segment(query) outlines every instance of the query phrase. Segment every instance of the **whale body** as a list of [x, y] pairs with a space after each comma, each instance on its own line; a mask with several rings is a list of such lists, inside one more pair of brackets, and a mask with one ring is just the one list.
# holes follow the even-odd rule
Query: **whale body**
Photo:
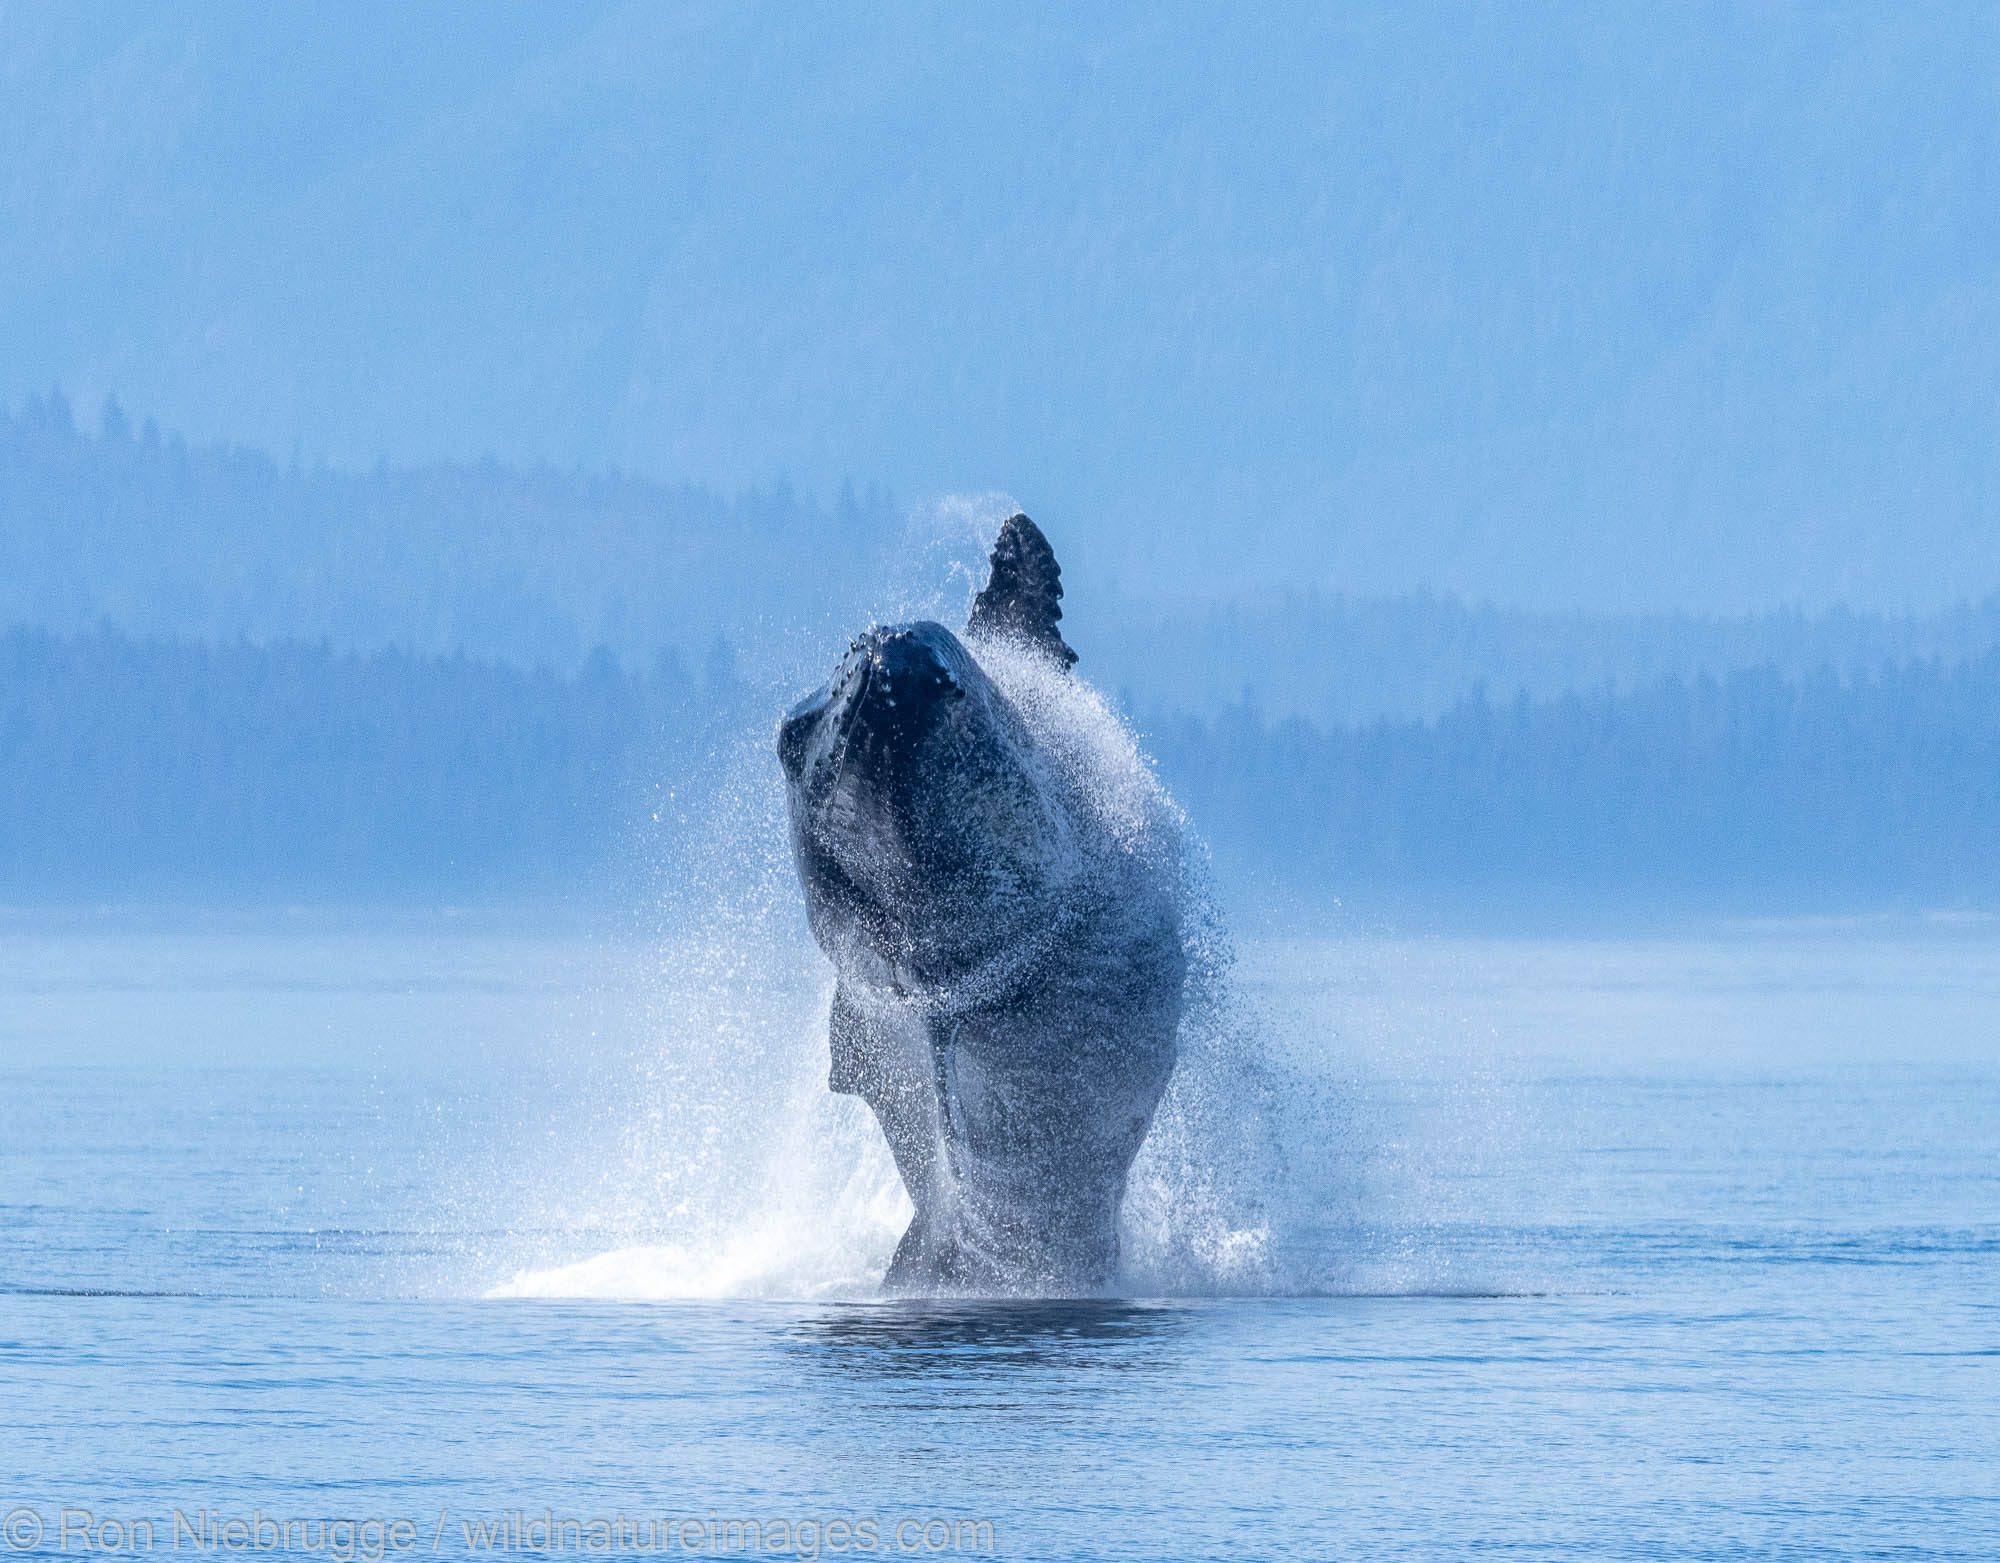
[[1117, 1220], [1129, 1171], [1173, 1070], [1187, 964], [1180, 928], [1179, 818], [1102, 707], [1068, 672], [1076, 657], [1059, 635], [1060, 573], [1046, 539], [1024, 514], [1005, 522], [963, 639], [934, 621], [875, 627], [856, 639], [831, 680], [783, 718], [777, 745], [787, 784], [791, 840], [811, 927], [838, 977], [829, 1026], [830, 1090], [860, 1095], [879, 1121], [915, 1210], [883, 1281], [885, 1291], [1081, 1295], [1103, 1290], [1118, 1266]]

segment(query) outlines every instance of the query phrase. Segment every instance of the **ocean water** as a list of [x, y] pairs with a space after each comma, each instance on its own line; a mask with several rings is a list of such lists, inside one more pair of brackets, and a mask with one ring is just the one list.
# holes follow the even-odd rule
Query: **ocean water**
[[1223, 1020], [1195, 1050], [1134, 1180], [1121, 1297], [885, 1304], [870, 1294], [908, 1209], [866, 1115], [822, 1090], [825, 971], [792, 929], [720, 928], [697, 940], [566, 936], [441, 924], [176, 933], [13, 922], [0, 937], [0, 1548], [27, 1556], [302, 1552], [332, 1558], [604, 1551], [800, 1557], [964, 1552], [1019, 1558], [1990, 1558], [2000, 1554], [2000, 939], [1985, 923], [1757, 926], [1665, 941], [1308, 940], [1243, 947]]

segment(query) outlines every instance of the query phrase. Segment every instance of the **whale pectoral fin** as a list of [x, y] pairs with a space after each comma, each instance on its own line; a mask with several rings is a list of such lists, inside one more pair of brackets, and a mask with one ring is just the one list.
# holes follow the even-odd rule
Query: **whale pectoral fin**
[[837, 985], [829, 1020], [829, 1040], [830, 1062], [828, 1085], [829, 1091], [846, 1094], [865, 1094], [864, 1082], [869, 1070], [870, 1057], [878, 1050], [872, 1047], [867, 1023], [848, 995], [845, 984]]
[[991, 573], [987, 587], [977, 596], [966, 628], [969, 635], [1004, 635], [1022, 641], [1052, 657], [1065, 669], [1077, 662], [1076, 653], [1064, 642], [1057, 624], [1061, 617], [1061, 570], [1044, 535], [1026, 515], [1018, 513], [1004, 522], [990, 557]]

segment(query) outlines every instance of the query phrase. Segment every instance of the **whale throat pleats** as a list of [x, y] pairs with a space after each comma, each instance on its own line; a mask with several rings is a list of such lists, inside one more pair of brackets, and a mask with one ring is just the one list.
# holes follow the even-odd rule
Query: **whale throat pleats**
[[1026, 643], [1053, 657], [1065, 670], [1076, 662], [1077, 655], [1065, 642], [1057, 626], [1061, 616], [1061, 571], [1049, 542], [1028, 516], [1018, 512], [1004, 523], [990, 557], [991, 573], [988, 584], [975, 600], [966, 630], [973, 636], [1006, 636]]

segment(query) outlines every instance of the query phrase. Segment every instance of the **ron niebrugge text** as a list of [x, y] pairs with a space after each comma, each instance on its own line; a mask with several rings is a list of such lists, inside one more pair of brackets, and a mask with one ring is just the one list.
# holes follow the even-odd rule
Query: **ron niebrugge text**
[[724, 1518], [714, 1510], [703, 1516], [627, 1515], [590, 1517], [517, 1509], [471, 1516], [441, 1510], [429, 1521], [408, 1517], [288, 1517], [257, 1509], [233, 1515], [205, 1508], [173, 1509], [166, 1518], [111, 1514], [79, 1507], [42, 1510], [14, 1507], [0, 1523], [0, 1543], [17, 1552], [126, 1553], [168, 1550], [220, 1553], [300, 1553], [340, 1563], [378, 1563], [408, 1553], [568, 1552], [780, 1555], [812, 1560], [828, 1554], [994, 1552], [997, 1542], [992, 1520], [933, 1515]]

